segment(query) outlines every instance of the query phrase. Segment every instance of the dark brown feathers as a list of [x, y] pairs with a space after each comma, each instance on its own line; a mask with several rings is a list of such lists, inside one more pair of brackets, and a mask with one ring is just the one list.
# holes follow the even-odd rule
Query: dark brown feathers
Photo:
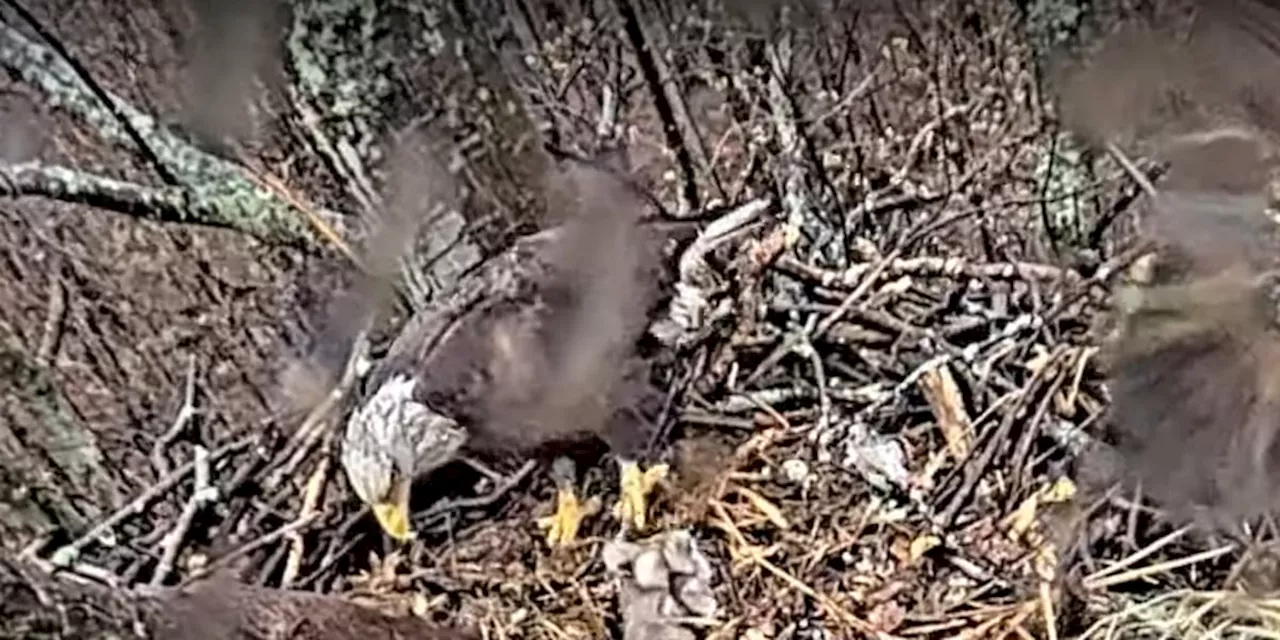
[[337, 595], [258, 587], [237, 582], [234, 578], [217, 574], [183, 588], [172, 587], [133, 589], [107, 586], [82, 580], [72, 580], [16, 557], [0, 557], [0, 638], [151, 638], [155, 640], [363, 640], [399, 638], [405, 640], [462, 640], [478, 637], [472, 633], [440, 627], [415, 616], [387, 614]]
[[1280, 339], [1272, 329], [1272, 308], [1259, 277], [1271, 257], [1266, 248], [1270, 239], [1261, 201], [1261, 158], [1255, 141], [1240, 132], [1220, 131], [1181, 141], [1182, 147], [1173, 156], [1170, 178], [1156, 200], [1149, 229], [1162, 248], [1153, 280], [1118, 290], [1119, 330], [1107, 345], [1112, 401], [1111, 420], [1126, 467], [1156, 499], [1182, 513], [1209, 511], [1216, 518], [1230, 519], [1280, 507], [1280, 452], [1274, 449], [1280, 428]]
[[659, 236], [640, 223], [644, 203], [614, 178], [594, 169], [574, 168], [556, 188], [566, 223], [527, 241], [518, 251], [520, 258], [501, 263], [487, 278], [487, 294], [477, 298], [432, 340], [433, 348], [413, 348], [417, 357], [401, 359], [395, 367], [414, 370], [419, 380], [418, 395], [436, 410], [455, 418], [471, 432], [470, 449], [505, 451], [526, 450], [557, 442], [599, 437], [615, 451], [634, 454], [647, 441], [650, 424], [635, 407], [654, 404], [645, 362], [636, 355], [635, 347], [648, 325], [648, 313], [661, 292]]
[[475, 636], [458, 630], [442, 628], [412, 616], [391, 616], [333, 595], [256, 587], [231, 581], [214, 581], [194, 585], [186, 591], [169, 590], [158, 598], [166, 615], [154, 631], [155, 638], [227, 640], [362, 640], [374, 637], [410, 640], [464, 640]]
[[1112, 416], [1118, 436], [1118, 448], [1129, 464], [1129, 471], [1143, 481], [1148, 493], [1176, 510], [1208, 508], [1228, 517], [1254, 513], [1277, 506], [1273, 488], [1280, 486], [1280, 452], [1272, 452], [1280, 416], [1275, 368], [1279, 354], [1273, 337], [1253, 335], [1253, 341], [1232, 335], [1194, 317], [1181, 316], [1133, 321], [1150, 329], [1169, 332], [1139, 335], [1134, 329], [1122, 339], [1134, 342], [1119, 347], [1111, 378]]

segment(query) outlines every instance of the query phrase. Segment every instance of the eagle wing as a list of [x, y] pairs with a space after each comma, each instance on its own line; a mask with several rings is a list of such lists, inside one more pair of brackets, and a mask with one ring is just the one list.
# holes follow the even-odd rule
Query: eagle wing
[[1211, 508], [1215, 514], [1241, 515], [1276, 505], [1272, 490], [1280, 479], [1280, 456], [1272, 452], [1280, 407], [1276, 370], [1280, 346], [1270, 329], [1272, 310], [1259, 280], [1271, 255], [1264, 213], [1262, 157], [1258, 141], [1240, 131], [1219, 131], [1181, 138], [1169, 150], [1170, 174], [1155, 199], [1154, 216], [1148, 227], [1161, 251], [1148, 282], [1121, 289], [1119, 329], [1107, 345], [1112, 420], [1119, 452], [1150, 494], [1178, 509]]
[[646, 441], [649, 421], [638, 418], [637, 405], [653, 406], [647, 367], [634, 349], [648, 327], [649, 314], [670, 276], [660, 262], [661, 233], [639, 223], [645, 204], [631, 192], [612, 185], [596, 171], [584, 170], [567, 191], [576, 195], [566, 223], [521, 239], [509, 250], [487, 261], [432, 307], [418, 312], [394, 343], [368, 388], [375, 390], [398, 376], [413, 376], [415, 400], [458, 422], [468, 433], [470, 449], [520, 451], [563, 440], [599, 436], [613, 449], [631, 453]]

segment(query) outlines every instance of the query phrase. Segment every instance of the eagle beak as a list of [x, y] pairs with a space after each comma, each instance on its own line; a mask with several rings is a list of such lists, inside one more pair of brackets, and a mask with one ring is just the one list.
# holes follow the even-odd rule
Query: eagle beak
[[396, 487], [390, 493], [390, 499], [373, 504], [372, 509], [376, 519], [384, 531], [391, 537], [399, 542], [408, 542], [414, 538], [414, 533], [410, 527], [410, 517], [408, 483], [398, 482]]

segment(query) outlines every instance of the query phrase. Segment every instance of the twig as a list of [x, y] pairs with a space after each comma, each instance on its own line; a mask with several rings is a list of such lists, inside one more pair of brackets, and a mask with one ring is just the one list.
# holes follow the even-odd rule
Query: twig
[[793, 98], [787, 93], [793, 49], [789, 32], [778, 38], [777, 42], [766, 44], [766, 54], [771, 70], [767, 82], [767, 91], [773, 129], [780, 153], [783, 193], [783, 207], [788, 223], [799, 230], [811, 226], [812, 196], [809, 187], [809, 177], [804, 158], [806, 132], [794, 116]]
[[92, 174], [71, 167], [33, 162], [5, 166], [4, 171], [6, 196], [43, 196], [68, 202], [81, 203], [113, 210], [141, 218], [165, 222], [180, 222], [197, 223], [215, 226], [232, 226], [228, 221], [220, 219], [210, 210], [209, 203], [191, 199], [187, 191], [180, 187], [154, 187]]
[[676, 294], [669, 303], [666, 316], [656, 323], [652, 331], [659, 339], [670, 346], [678, 346], [691, 342], [707, 322], [707, 313], [709, 290], [715, 286], [716, 278], [705, 257], [717, 247], [733, 238], [757, 218], [765, 213], [771, 205], [770, 199], [761, 198], [747, 202], [709, 224], [685, 249], [678, 260], [679, 279], [675, 285]]
[[713, 221], [702, 231], [682, 254], [678, 262], [681, 281], [691, 284], [699, 283], [707, 277], [704, 272], [708, 269], [706, 258], [707, 254], [731, 238], [739, 231], [769, 210], [773, 203], [767, 198], [758, 198], [745, 203]]
[[502, 474], [496, 471], [486, 464], [472, 456], [464, 455], [459, 455], [456, 459], [470, 467], [491, 481], [497, 483], [501, 482], [504, 478]]
[[1072, 356], [1072, 350], [1067, 347], [1059, 346], [1056, 351], [1042, 366], [1047, 368], [1052, 367], [1057, 370], [1055, 376], [1046, 386], [1046, 390], [1034, 412], [1021, 426], [1022, 432], [1014, 448], [1013, 454], [1006, 468], [1011, 472], [1007, 494], [1010, 501], [1017, 501], [1025, 477], [1033, 472], [1026, 464], [1035, 442], [1042, 434], [1041, 425], [1063, 383], [1070, 375], [1070, 370], [1061, 364]]
[[42, 559], [31, 554], [25, 553], [18, 557], [49, 573], [58, 573], [67, 577], [78, 584], [101, 584], [113, 588], [121, 588], [125, 586], [124, 581], [117, 575], [99, 566], [77, 560], [66, 566], [59, 566], [51, 561]]
[[875, 628], [869, 623], [852, 614], [829, 597], [817, 591], [794, 576], [774, 564], [765, 557], [756, 546], [750, 543], [734, 523], [723, 503], [716, 499], [711, 505], [717, 516], [716, 520], [722, 530], [730, 537], [738, 551], [755, 564], [771, 573], [802, 593], [812, 598], [825, 610], [838, 620], [859, 632], [865, 634], [875, 634]]
[[339, 526], [334, 529], [334, 535], [330, 542], [326, 551], [318, 566], [305, 577], [301, 579], [296, 587], [300, 589], [316, 589], [315, 584], [329, 572], [338, 565], [338, 561], [346, 557], [364, 539], [364, 533], [358, 533], [335, 548], [337, 542], [342, 541], [367, 516], [368, 508], [365, 507], [352, 514]]
[[637, 7], [629, 0], [615, 0], [615, 5], [622, 19], [624, 30], [653, 100], [654, 106], [662, 122], [667, 146], [674, 153], [683, 178], [680, 194], [680, 215], [686, 215], [699, 208], [699, 197], [694, 162], [689, 146], [684, 143], [684, 132], [677, 118], [676, 108], [665, 89], [666, 82], [673, 80], [668, 76], [664, 78], [662, 62], [654, 54], [651, 43], [645, 33], [644, 21], [638, 13]]
[[338, 248], [340, 252], [361, 270], [368, 271], [365, 265], [331, 225], [317, 212], [315, 208], [304, 201], [278, 179], [264, 171], [259, 174], [246, 170], [244, 173], [247, 178], [261, 188], [272, 192], [279, 198], [304, 215], [314, 230], [322, 237]]
[[945, 508], [939, 514], [938, 519], [942, 527], [950, 526], [994, 458], [1001, 445], [1007, 438], [1019, 414], [1031, 399], [1032, 395], [1051, 368], [1047, 364], [1035, 371], [1023, 387], [1019, 396], [1013, 406], [1008, 411], [996, 430], [986, 441], [981, 452], [975, 457], [971, 457], [964, 466], [964, 477], [959, 487], [950, 498]]
[[[329, 475], [330, 455], [323, 455], [307, 483], [298, 517], [299, 520], [317, 515], [317, 506], [323, 494]], [[281, 588], [289, 588], [298, 575], [305, 550], [305, 539], [300, 533], [294, 532], [289, 534], [290, 544], [288, 555], [281, 579]]]
[[165, 536], [162, 542], [162, 554], [150, 582], [151, 586], [159, 586], [163, 584], [172, 570], [177, 555], [195, 516], [202, 507], [219, 499], [217, 486], [212, 486], [210, 479], [211, 469], [208, 450], [197, 444], [194, 449], [194, 482], [192, 491], [175, 525]]
[[1108, 141], [1105, 146], [1106, 150], [1129, 175], [1148, 197], [1153, 199], [1157, 197], [1157, 192], [1156, 188], [1148, 176], [1139, 169], [1136, 165], [1114, 142]]
[[[1068, 282], [1081, 280], [1075, 271], [1048, 265], [1025, 262], [976, 263], [957, 257], [915, 257], [893, 259], [883, 268], [891, 274], [925, 277], [957, 278], [961, 277], [1000, 280], [1057, 281], [1065, 278]], [[774, 263], [778, 269], [793, 276], [827, 287], [836, 288], [850, 288], [862, 282], [865, 274], [878, 265], [859, 264], [844, 270], [831, 270], [806, 264], [790, 255], [781, 257]]]
[[493, 490], [482, 496], [441, 501], [414, 518], [414, 524], [416, 528], [425, 528], [433, 523], [435, 519], [450, 511], [468, 508], [477, 508], [489, 506], [518, 485], [533, 472], [537, 465], [536, 460], [527, 460], [522, 467], [508, 477], [501, 483], [495, 486]]
[[291, 244], [313, 241], [314, 235], [294, 211], [284, 211], [284, 204], [244, 178], [242, 167], [194, 146], [124, 99], [107, 91], [105, 105], [71, 65], [60, 57], [52, 48], [31, 39], [7, 22], [0, 21], [0, 65], [42, 94], [49, 102], [70, 112], [95, 129], [99, 137], [128, 148], [137, 148], [135, 133], [142, 135], [148, 148], [160, 157], [155, 161], [180, 176], [173, 184], [153, 186], [103, 177], [71, 168], [28, 162], [8, 167], [6, 190], [112, 209], [128, 215], [166, 222], [212, 226], [235, 229], [264, 241]]
[[47, 366], [56, 352], [62, 332], [63, 320], [65, 316], [67, 298], [65, 290], [55, 271], [51, 276], [48, 288], [48, 300], [41, 338], [36, 351], [36, 362], [42, 366]]
[[[484, 496], [446, 501], [437, 504], [416, 517], [414, 523], [415, 530], [422, 531], [435, 518], [442, 516], [445, 512], [456, 509], [485, 507], [490, 505], [517, 486], [535, 470], [537, 463], [530, 459], [518, 470]], [[361, 536], [357, 535], [335, 551], [329, 551], [314, 570], [299, 582], [299, 588], [311, 588], [361, 541]], [[345, 536], [367, 513], [369, 507], [365, 507], [353, 515], [337, 530], [338, 538]]]
[[821, 337], [857, 303], [862, 300], [889, 266], [895, 255], [890, 256], [877, 262], [871, 270], [865, 274], [857, 288], [847, 296], [840, 306], [817, 324], [811, 335], [792, 334], [768, 355], [760, 363], [744, 382], [744, 386], [748, 386], [778, 363], [783, 357], [792, 352], [800, 341], [805, 339], [810, 340]]
[[1214, 559], [1237, 550], [1237, 545], [1229, 544], [1217, 548], [1208, 550], [1177, 559], [1126, 571], [1108, 577], [1084, 581], [1083, 587], [1090, 590], [1103, 589], [1127, 582], [1140, 579], [1189, 565]]
[[[195, 460], [185, 464], [159, 480], [137, 497], [70, 543], [59, 548], [52, 553], [49, 560], [56, 566], [67, 567], [76, 560], [81, 550], [90, 543], [97, 540], [115, 526], [131, 515], [139, 513], [154, 500], [174, 487], [195, 469]], [[227, 455], [249, 447], [257, 439], [250, 436], [225, 445], [210, 454], [209, 460], [211, 464]]]
[[740, 414], [757, 408], [761, 405], [774, 405], [783, 404], [797, 399], [813, 397], [811, 393], [802, 388], [792, 386], [786, 387], [764, 389], [753, 391], [736, 393], [711, 406], [717, 413], [726, 414]]
[[317, 518], [317, 514], [314, 513], [298, 519], [254, 540], [244, 544], [202, 567], [194, 571], [178, 585], [179, 589], [185, 587], [225, 566], [236, 559], [250, 553], [309, 525]]
[[617, 91], [622, 66], [617, 56], [609, 56], [607, 64], [608, 68], [607, 79], [601, 85], [600, 113], [596, 128], [596, 137], [602, 142], [611, 143], [617, 138], [617, 123], [620, 100]]
[[195, 405], [196, 371], [196, 357], [194, 353], [189, 354], [186, 378], [184, 389], [183, 402], [170, 428], [154, 442], [150, 455], [151, 461], [158, 471], [158, 475], [164, 475], [170, 472], [169, 462], [164, 455], [165, 449], [179, 436], [198, 412]]
[[[1044, 323], [1034, 316], [1019, 316], [1007, 324], [998, 332], [982, 342], [969, 345], [958, 353], [946, 353], [932, 357], [919, 365], [909, 373], [887, 393], [880, 392], [880, 383], [874, 383], [863, 388], [854, 390], [852, 394], [840, 393], [844, 390], [831, 390], [833, 397], [852, 395], [855, 399], [859, 396], [874, 396], [867, 406], [859, 410], [857, 419], [863, 419], [887, 404], [900, 398], [910, 389], [914, 388], [922, 377], [930, 371], [959, 359], [968, 362], [975, 360], [999, 345], [1011, 343], [1017, 335], [1025, 331], [1037, 329]], [[998, 400], [972, 423], [975, 429], [1004, 402], [1003, 398]]]
[[1104, 579], [1111, 574], [1121, 571], [1152, 555], [1161, 549], [1167, 546], [1190, 531], [1190, 526], [1183, 526], [1154, 541], [1144, 548], [1128, 556], [1116, 563], [1103, 568], [1084, 578], [1083, 583], [1095, 583]]
[[340, 380], [318, 405], [311, 410], [285, 446], [283, 451], [293, 451], [287, 461], [270, 475], [265, 484], [268, 489], [276, 489], [285, 478], [293, 476], [308, 454], [315, 447], [324, 431], [323, 426], [327, 417], [341, 402], [353, 386], [359, 374], [359, 364], [367, 355], [369, 326], [365, 326], [358, 334]]
[[1054, 605], [1051, 582], [1042, 579], [1039, 586], [1039, 597], [1045, 626], [1048, 636], [1048, 640], [1058, 640], [1058, 625]]
[[[809, 359], [814, 370], [815, 381], [818, 390], [819, 416], [817, 425], [819, 432], [825, 432], [830, 424], [832, 412], [832, 403], [827, 388], [827, 378], [821, 355], [806, 335], [801, 343], [802, 350]], [[817, 316], [813, 316], [809, 324], [812, 325]]]

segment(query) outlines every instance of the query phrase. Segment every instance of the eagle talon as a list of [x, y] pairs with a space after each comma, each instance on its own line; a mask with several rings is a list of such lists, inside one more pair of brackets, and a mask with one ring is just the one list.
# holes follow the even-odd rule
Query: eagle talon
[[600, 510], [600, 502], [598, 498], [590, 498], [584, 503], [580, 502], [572, 487], [562, 487], [557, 492], [557, 508], [554, 514], [539, 519], [537, 523], [540, 528], [547, 529], [546, 538], [547, 544], [552, 547], [565, 547], [576, 541], [577, 534], [583, 521]]
[[658, 464], [642, 472], [638, 463], [631, 461], [620, 461], [620, 498], [613, 510], [614, 515], [622, 521], [624, 528], [642, 532], [647, 522], [647, 501], [649, 495], [660, 481], [666, 478], [669, 469], [667, 464]]

